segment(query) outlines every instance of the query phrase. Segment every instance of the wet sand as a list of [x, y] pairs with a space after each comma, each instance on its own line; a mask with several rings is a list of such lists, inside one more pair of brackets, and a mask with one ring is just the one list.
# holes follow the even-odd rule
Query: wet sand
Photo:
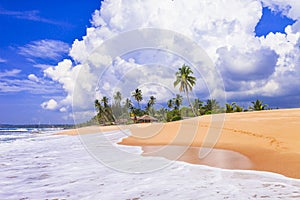
[[172, 160], [182, 161], [193, 164], [197, 164], [204, 165], [221, 168], [226, 169], [251, 169], [253, 164], [250, 159], [243, 155], [234, 151], [218, 149], [211, 149], [209, 154], [203, 158], [200, 158], [199, 154], [200, 152], [200, 147], [172, 146], [143, 146], [142, 148], [143, 152], [142, 156], [152, 156], [163, 157]]

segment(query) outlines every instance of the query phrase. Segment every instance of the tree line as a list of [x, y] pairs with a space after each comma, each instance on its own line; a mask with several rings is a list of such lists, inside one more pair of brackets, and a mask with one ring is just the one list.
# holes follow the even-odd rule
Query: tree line
[[[166, 106], [157, 110], [154, 107], [157, 100], [154, 96], [150, 96], [145, 105], [141, 105], [141, 102], [144, 98], [141, 90], [137, 87], [131, 94], [132, 98], [127, 98], [122, 102], [122, 94], [118, 90], [113, 96], [114, 100], [112, 104], [109, 104], [109, 98], [105, 96], [100, 100], [96, 99], [94, 104], [97, 114], [90, 122], [94, 122], [102, 124], [127, 123], [134, 123], [136, 118], [145, 115], [150, 115], [156, 118], [160, 121], [165, 122], [180, 120], [186, 117], [192, 117], [210, 114], [240, 112], [264, 110], [267, 109], [268, 105], [259, 100], [253, 101], [251, 106], [249, 106], [247, 110], [240, 106], [236, 102], [226, 103], [225, 107], [220, 106], [216, 99], [209, 99], [204, 102], [197, 98], [192, 102], [190, 99], [189, 95], [196, 83], [196, 77], [193, 76], [193, 71], [189, 66], [184, 64], [175, 74], [174, 88], [178, 87], [180, 93], [184, 93], [188, 102], [189, 106], [182, 106], [183, 100], [183, 96], [177, 94], [166, 102]], [[136, 101], [136, 106], [132, 101]]]

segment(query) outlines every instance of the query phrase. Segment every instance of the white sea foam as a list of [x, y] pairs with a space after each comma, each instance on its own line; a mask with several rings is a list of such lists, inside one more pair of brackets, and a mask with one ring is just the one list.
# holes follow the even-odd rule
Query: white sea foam
[[[193, 165], [182, 162], [175, 162], [159, 170], [149, 173], [131, 174], [133, 173], [123, 173], [107, 167], [102, 164], [95, 159], [87, 152], [82, 144], [82, 139], [76, 136], [45, 135], [41, 134], [36, 136], [18, 140], [8, 143], [0, 143], [0, 199], [67, 199], [132, 199], [136, 198], [143, 199], [240, 199], [300, 199], [300, 180], [294, 179], [290, 179], [280, 175], [265, 172], [224, 170], [205, 166]], [[134, 147], [127, 147], [125, 151], [135, 154], [141, 150]], [[123, 135], [118, 132], [112, 132], [107, 135], [117, 141], [117, 135]], [[150, 159], [166, 162], [166, 159], [154, 157]]]

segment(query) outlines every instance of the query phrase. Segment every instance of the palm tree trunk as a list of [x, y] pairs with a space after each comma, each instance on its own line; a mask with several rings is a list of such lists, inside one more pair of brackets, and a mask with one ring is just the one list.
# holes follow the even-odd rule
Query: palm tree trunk
[[192, 105], [189, 98], [188, 91], [186, 91], [186, 94], [188, 102], [190, 106], [195, 117], [198, 115], [196, 114]]

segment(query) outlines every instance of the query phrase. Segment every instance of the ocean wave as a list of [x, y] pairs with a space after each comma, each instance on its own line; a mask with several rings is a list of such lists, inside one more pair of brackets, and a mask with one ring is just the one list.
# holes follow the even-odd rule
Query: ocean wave
[[[0, 178], [0, 199], [118, 199], [256, 199], [296, 199], [300, 197], [300, 180], [288, 178], [274, 173], [246, 170], [227, 170], [181, 162], [173, 162], [169, 165], [153, 172], [136, 174], [128, 173], [122, 173], [112, 168], [107, 167], [91, 156], [89, 152], [85, 149], [79, 136], [71, 136], [43, 134], [37, 134], [33, 137], [17, 140], [14, 144], [4, 143], [0, 145]], [[125, 134], [111, 131], [107, 136], [106, 140], [116, 141], [118, 137]], [[165, 158], [150, 157], [151, 162], [165, 162]], [[101, 144], [99, 140], [104, 139], [100, 134], [95, 143]], [[127, 152], [136, 152], [133, 147], [128, 147]], [[116, 158], [122, 163], [122, 157]], [[107, 154], [112, 157], [117, 155]], [[136, 165], [142, 164], [137, 162]]]

